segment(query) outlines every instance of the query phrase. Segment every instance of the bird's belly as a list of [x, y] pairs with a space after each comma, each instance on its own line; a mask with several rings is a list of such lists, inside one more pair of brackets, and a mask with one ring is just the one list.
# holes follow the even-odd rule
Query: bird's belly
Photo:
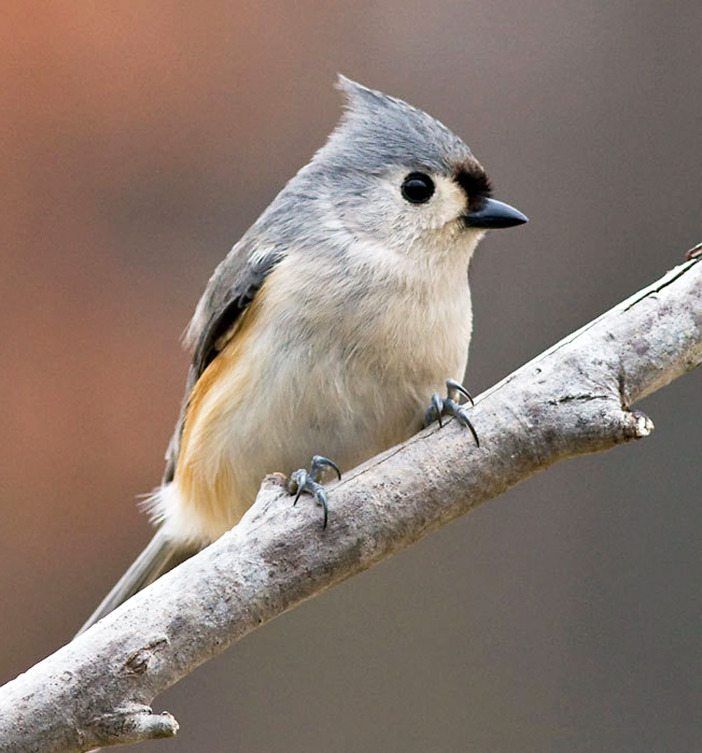
[[343, 348], [344, 336], [337, 331], [314, 339], [290, 336], [285, 338], [274, 328], [239, 336], [211, 364], [194, 391], [187, 417], [171, 496], [170, 527], [173, 532], [199, 530], [198, 539], [212, 541], [237, 522], [254, 500], [262, 478], [269, 472], [290, 473], [309, 464], [313, 454], [327, 455], [345, 471], [408, 437], [420, 429], [424, 412], [434, 391], [442, 390], [446, 377], [463, 378], [471, 322], [449, 335], [440, 332], [441, 347], [430, 346], [437, 333], [416, 331], [408, 324], [407, 338], [385, 337], [377, 330], [366, 336], [357, 331], [353, 349]]

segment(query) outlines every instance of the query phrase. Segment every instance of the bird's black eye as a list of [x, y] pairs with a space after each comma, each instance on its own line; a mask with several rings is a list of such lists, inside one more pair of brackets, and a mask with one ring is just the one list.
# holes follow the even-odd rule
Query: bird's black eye
[[435, 187], [433, 180], [428, 175], [418, 172], [413, 172], [406, 176], [402, 184], [401, 189], [403, 197], [411, 203], [416, 204], [426, 203], [434, 193]]

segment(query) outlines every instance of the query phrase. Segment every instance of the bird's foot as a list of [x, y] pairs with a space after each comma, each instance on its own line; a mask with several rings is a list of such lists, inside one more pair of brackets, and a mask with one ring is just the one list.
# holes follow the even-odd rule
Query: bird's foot
[[323, 509], [323, 529], [326, 529], [328, 520], [328, 501], [326, 491], [319, 481], [325, 469], [330, 468], [335, 471], [339, 479], [341, 479], [341, 473], [337, 465], [325, 456], [314, 455], [309, 470], [300, 469], [292, 473], [288, 482], [288, 491], [296, 496], [293, 505], [295, 506], [303, 492], [311, 494]]
[[425, 413], [424, 422], [425, 427], [437, 420], [442, 427], [442, 416], [450, 416], [456, 418], [462, 426], [467, 427], [471, 432], [478, 448], [480, 444], [478, 435], [469, 417], [466, 405], [459, 404], [460, 395], [464, 397], [474, 406], [474, 401], [469, 392], [458, 382], [449, 378], [446, 382], [447, 394], [444, 399], [436, 392], [432, 397], [430, 406]]

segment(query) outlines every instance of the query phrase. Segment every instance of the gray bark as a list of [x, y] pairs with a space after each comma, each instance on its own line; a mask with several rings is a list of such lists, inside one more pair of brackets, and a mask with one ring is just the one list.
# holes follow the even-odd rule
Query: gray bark
[[177, 734], [178, 724], [169, 714], [152, 714], [150, 705], [154, 697], [255, 628], [399, 550], [560, 459], [601, 450], [650, 434], [654, 424], [629, 406], [700, 364], [702, 360], [702, 258], [693, 258], [545, 352], [478, 397], [471, 417], [481, 437], [481, 447], [454, 421], [432, 427], [357, 468], [329, 488], [331, 512], [329, 527], [321, 531], [319, 511], [306, 499], [294, 509], [278, 475], [266, 478], [256, 501], [239, 525], [211, 546], [147, 588], [81, 636], [0, 689], [0, 752], [65, 753]]

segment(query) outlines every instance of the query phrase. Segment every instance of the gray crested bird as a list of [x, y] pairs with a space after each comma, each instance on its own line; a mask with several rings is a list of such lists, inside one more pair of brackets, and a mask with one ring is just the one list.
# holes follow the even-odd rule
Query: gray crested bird
[[338, 85], [347, 98], [344, 114], [325, 144], [288, 183], [213, 272], [187, 331], [186, 342], [193, 352], [181, 414], [167, 452], [165, 475], [148, 503], [158, 529], [151, 542], [83, 626], [81, 632], [146, 585], [234, 526], [254, 500], [262, 478], [275, 470], [289, 474], [291, 493], [312, 493], [327, 513], [327, 499], [319, 477], [325, 467], [346, 470], [416, 433], [424, 424], [451, 413], [472, 430], [466, 408], [459, 403], [472, 328], [471, 302], [467, 276], [468, 262], [486, 229], [514, 226], [528, 221], [518, 210], [493, 199], [487, 175], [466, 144], [436, 119], [409, 104], [339, 76]]

